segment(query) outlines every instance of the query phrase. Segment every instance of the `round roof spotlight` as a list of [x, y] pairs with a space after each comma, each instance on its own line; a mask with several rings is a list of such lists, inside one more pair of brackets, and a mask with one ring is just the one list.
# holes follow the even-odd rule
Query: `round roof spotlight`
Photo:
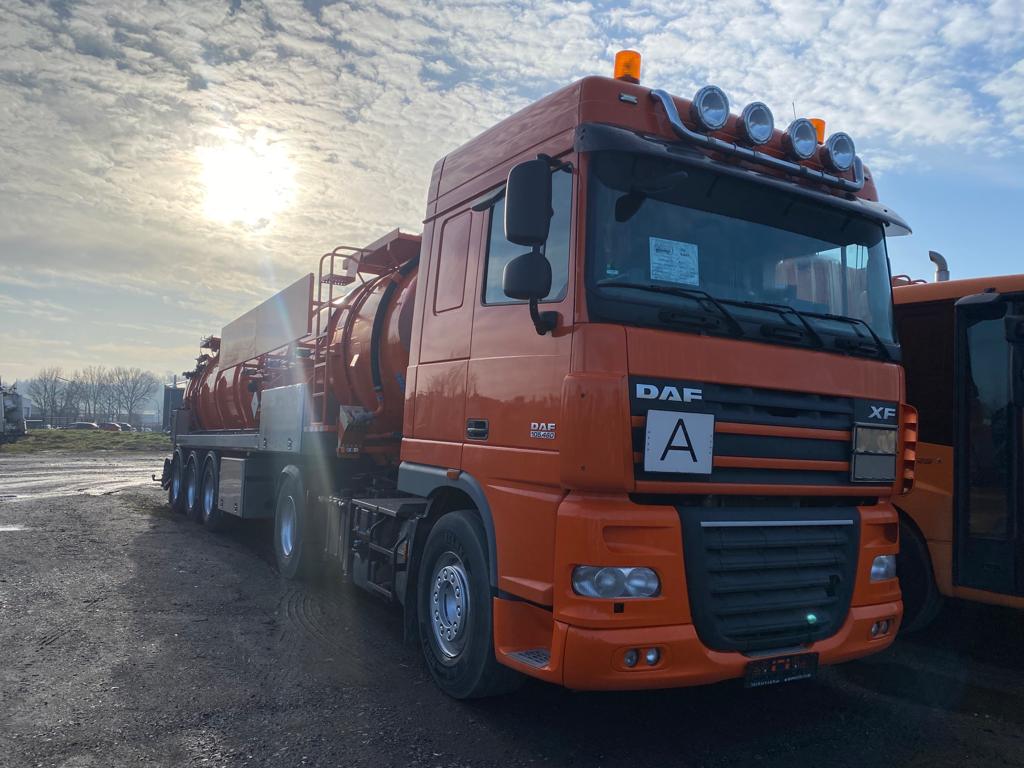
[[838, 172], [845, 172], [852, 167], [856, 155], [854, 142], [849, 135], [843, 132], [838, 132], [830, 135], [823, 147], [823, 158], [826, 165]]
[[700, 88], [692, 100], [691, 113], [694, 120], [706, 131], [714, 131], [719, 130], [725, 126], [729, 113], [729, 103], [726, 95], [720, 88], [711, 85]]
[[791, 123], [785, 132], [785, 143], [790, 154], [800, 160], [810, 159], [814, 154], [817, 147], [817, 132], [811, 121], [805, 118], [798, 118]]
[[772, 113], [763, 102], [752, 102], [743, 109], [740, 118], [741, 128], [747, 140], [754, 145], [761, 145], [767, 143], [772, 138], [774, 130], [774, 121]]

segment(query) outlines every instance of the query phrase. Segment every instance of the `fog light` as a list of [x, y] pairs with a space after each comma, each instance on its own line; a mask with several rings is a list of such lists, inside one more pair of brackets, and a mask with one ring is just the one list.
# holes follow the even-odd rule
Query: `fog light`
[[656, 648], [651, 648], [646, 650], [645, 655], [645, 661], [648, 666], [655, 666], [660, 659], [660, 651]]
[[896, 578], [896, 555], [881, 555], [874, 558], [871, 568], [870, 575], [870, 580], [874, 582]]
[[873, 623], [870, 632], [872, 638], [875, 638], [887, 635], [893, 623], [889, 618]]
[[631, 668], [635, 667], [639, 658], [639, 652], [635, 649], [630, 649], [625, 652], [623, 659], [623, 662], [626, 667]]

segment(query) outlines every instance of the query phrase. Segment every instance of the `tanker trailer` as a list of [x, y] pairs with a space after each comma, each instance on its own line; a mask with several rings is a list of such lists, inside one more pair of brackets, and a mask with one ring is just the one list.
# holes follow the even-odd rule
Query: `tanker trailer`
[[[394, 489], [402, 427], [405, 372], [408, 364], [420, 237], [396, 231], [364, 248], [340, 247], [322, 257], [316, 282], [311, 273], [223, 328], [220, 335], [204, 338], [194, 369], [185, 373], [188, 383], [182, 404], [173, 421], [174, 452], [166, 461], [162, 480], [173, 507], [213, 529], [222, 528], [230, 518], [272, 517], [279, 484], [273, 478], [293, 459], [310, 462], [318, 468], [302, 482], [320, 497], [371, 482], [375, 491]], [[281, 552], [282, 572], [294, 576], [303, 559], [300, 552]]]

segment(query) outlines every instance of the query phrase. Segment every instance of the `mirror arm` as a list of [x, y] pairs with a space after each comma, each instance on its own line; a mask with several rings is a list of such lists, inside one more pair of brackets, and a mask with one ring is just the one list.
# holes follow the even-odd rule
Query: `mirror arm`
[[571, 172], [573, 168], [573, 163], [566, 161], [562, 161], [543, 153], [537, 154], [537, 159], [544, 160], [554, 171], [566, 170]]
[[539, 301], [535, 298], [529, 300], [529, 307], [530, 315], [538, 335], [544, 335], [549, 332], [551, 332], [557, 327], [559, 316], [557, 312], [551, 311], [540, 312], [538, 307]]

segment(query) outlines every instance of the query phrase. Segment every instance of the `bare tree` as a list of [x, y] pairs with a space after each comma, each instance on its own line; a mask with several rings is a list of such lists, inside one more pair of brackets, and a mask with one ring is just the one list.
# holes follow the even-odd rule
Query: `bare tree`
[[81, 375], [82, 387], [82, 399], [84, 408], [89, 418], [93, 420], [97, 420], [103, 405], [104, 388], [109, 377], [107, 370], [104, 366], [89, 366], [84, 368]]
[[114, 388], [120, 406], [126, 414], [128, 422], [132, 423], [137, 410], [150, 398], [158, 383], [157, 378], [150, 372], [137, 368], [118, 367], [112, 369], [111, 374]]
[[47, 418], [52, 421], [59, 410], [63, 396], [64, 382], [62, 375], [62, 369], [58, 367], [48, 367], [39, 371], [35, 379], [30, 380], [27, 391], [35, 405], [45, 413]]
[[107, 420], [113, 421], [117, 419], [119, 415], [120, 405], [119, 393], [115, 385], [112, 372], [107, 371], [104, 376], [100, 385], [100, 402], [102, 410]]
[[84, 386], [81, 373], [76, 370], [69, 378], [64, 380], [59, 406], [60, 413], [64, 420], [70, 422], [77, 421], [79, 417], [82, 403]]

